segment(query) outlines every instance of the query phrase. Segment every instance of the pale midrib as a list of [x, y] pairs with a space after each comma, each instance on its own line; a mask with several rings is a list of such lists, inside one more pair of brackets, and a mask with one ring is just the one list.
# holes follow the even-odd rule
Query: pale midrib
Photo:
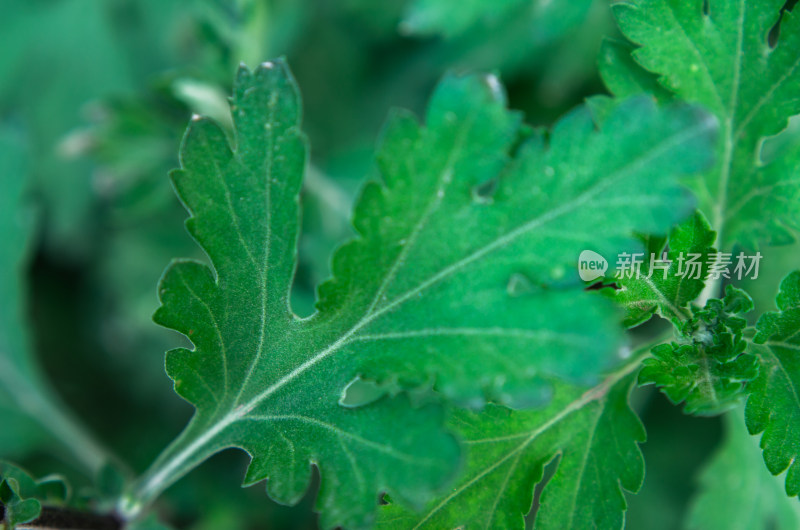
[[[738, 108], [738, 98], [742, 64], [744, 35], [745, 0], [739, 0], [739, 14], [737, 40], [737, 44], [734, 57], [734, 73], [732, 83], [730, 100], [728, 106], [728, 114], [724, 123], [724, 146], [719, 179], [717, 186], [717, 195], [713, 210], [713, 222], [712, 226], [717, 232], [717, 243], [721, 250], [724, 250], [726, 232], [725, 228], [729, 183], [733, 169], [733, 155], [735, 147], [734, 126]], [[718, 295], [722, 278], [718, 279], [707, 283], [699, 298], [699, 304], [704, 305], [707, 300]], [[719, 264], [719, 257], [714, 264]]]
[[478, 337], [482, 336], [493, 337], [498, 336], [534, 340], [556, 341], [584, 346], [592, 343], [593, 339], [586, 336], [566, 333], [558, 333], [548, 329], [505, 328], [497, 326], [485, 328], [472, 327], [450, 328], [428, 328], [370, 335], [361, 335], [350, 340], [349, 343], [387, 340], [398, 340], [412, 338], [425, 338], [439, 336], [467, 336]]
[[714, 385], [710, 368], [710, 361], [704, 349], [701, 359], [701, 367], [703, 376], [697, 384], [704, 388], [712, 403], [718, 403], [718, 397]]
[[634, 161], [620, 169], [616, 175], [604, 179], [569, 203], [546, 213], [535, 219], [526, 223], [479, 249], [468, 256], [447, 267], [376, 311], [367, 314], [339, 339], [272, 385], [245, 405], [238, 407], [246, 414], [266, 398], [302, 373], [342, 347], [352, 336], [374, 320], [464, 267], [483, 257], [493, 251], [504, 246], [523, 234], [580, 207], [596, 195], [623, 178], [628, 173], [645, 165], [653, 158], [707, 129], [710, 124], [704, 123], [674, 136]]
[[[235, 400], [237, 405], [263, 355], [268, 332], [267, 317], [269, 298], [269, 291], [267, 274], [272, 242], [272, 212], [271, 203], [275, 140], [274, 126], [275, 122], [275, 107], [277, 103], [277, 92], [273, 92], [270, 96], [268, 107], [267, 132], [267, 155], [264, 198], [266, 217], [266, 238], [260, 275], [262, 307], [261, 308], [259, 341], [254, 359], [250, 363], [244, 379]], [[226, 394], [228, 389], [226, 383]]]
[[649, 277], [644, 277], [643, 280], [644, 284], [654, 293], [657, 298], [657, 301], [663, 304], [673, 313], [677, 316], [685, 319], [689, 317], [686, 311], [674, 305], [657, 287]]
[[[224, 178], [222, 168], [220, 168], [216, 159], [212, 157], [212, 164], [214, 167], [214, 174], [222, 186], [225, 198], [233, 225], [237, 235], [238, 240], [247, 256], [254, 270], [257, 265], [251, 250], [245, 241], [239, 222], [239, 220], [233, 205], [231, 194], [227, 183]], [[206, 152], [214, 152], [205, 133], [202, 134], [203, 142]], [[195, 118], [196, 121], [202, 118]]]
[[[457, 159], [462, 150], [464, 141], [477, 113], [473, 112], [467, 118], [463, 127], [459, 130], [452, 148], [449, 153], [444, 167], [437, 179], [436, 191], [432, 199], [406, 239], [406, 241], [376, 293], [371, 304], [368, 308], [367, 313], [372, 312], [379, 303], [382, 297], [395, 278], [397, 273], [404, 263], [411, 249], [430, 218], [442, 203], [446, 189], [452, 180], [452, 170]], [[412, 158], [408, 157], [407, 164], [412, 165]]]
[[638, 158], [619, 169], [616, 173], [603, 179], [570, 202], [520, 226], [431, 277], [379, 309], [362, 317], [354, 326], [333, 343], [278, 380], [248, 402], [236, 407], [216, 422], [206, 431], [168, 462], [146, 481], [140, 491], [143, 497], [149, 497], [149, 493], [160, 491], [164, 484], [171, 483], [171, 477], [193, 454], [201, 449], [227, 427], [245, 416], [264, 400], [345, 345], [352, 336], [376, 319], [445, 278], [493, 251], [509, 243], [521, 235], [561, 216], [583, 205], [599, 193], [610, 187], [629, 173], [647, 165], [650, 161], [704, 131], [708, 130], [711, 125], [707, 120], [697, 125], [670, 137]]
[[314, 426], [330, 431], [338, 437], [349, 439], [367, 447], [388, 455], [398, 460], [416, 464], [423, 464], [428, 466], [437, 464], [435, 459], [418, 457], [397, 451], [394, 447], [379, 443], [342, 429], [333, 424], [311, 417], [292, 414], [282, 415], [246, 416], [243, 420], [270, 422], [287, 421], [295, 421]]
[[[800, 410], [800, 395], [799, 395], [794, 381], [790, 376], [788, 371], [779, 357], [768, 347], [769, 354], [787, 382], [787, 386], [791, 389], [793, 399], [798, 410]], [[784, 343], [767, 342], [768, 345], [789, 348], [788, 344]], [[792, 345], [791, 349], [800, 350], [800, 348], [796, 345]]]
[[739, 7], [740, 12], [738, 23], [737, 44], [734, 56], [734, 75], [732, 83], [730, 100], [728, 106], [729, 110], [725, 128], [725, 146], [723, 156], [722, 167], [717, 192], [718, 196], [714, 211], [714, 227], [718, 232], [717, 236], [720, 246], [724, 243], [723, 236], [724, 232], [725, 210], [727, 203], [728, 184], [732, 173], [733, 152], [735, 147], [734, 126], [738, 109], [738, 103], [739, 85], [741, 81], [741, 74], [744, 36], [745, 0], [739, 0]]

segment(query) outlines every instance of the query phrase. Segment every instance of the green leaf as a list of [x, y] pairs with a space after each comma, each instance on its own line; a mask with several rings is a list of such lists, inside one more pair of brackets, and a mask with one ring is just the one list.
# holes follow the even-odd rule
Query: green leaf
[[641, 68], [634, 60], [631, 55], [635, 47], [628, 42], [607, 38], [602, 42], [598, 60], [598, 70], [605, 85], [611, 94], [617, 98], [625, 98], [644, 93], [652, 94], [658, 101], [667, 101], [671, 99], [671, 93], [659, 84], [657, 76]]
[[[720, 0], [628, 0], [614, 6], [615, 15], [624, 34], [642, 47], [634, 51], [634, 57], [643, 67], [659, 75], [663, 85], [684, 100], [701, 103], [719, 119], [721, 126], [716, 166], [693, 184], [702, 211], [709, 216], [712, 226], [717, 230], [720, 249], [727, 250], [737, 242], [753, 247], [760, 242], [782, 243], [793, 240], [800, 225], [800, 182], [796, 176], [800, 166], [800, 145], [782, 157], [767, 164], [760, 163], [763, 139], [784, 129], [790, 116], [800, 113], [800, 99], [796, 97], [800, 74], [800, 17], [789, 11], [780, 16], [785, 0], [744, 1]], [[779, 37], [774, 49], [768, 42], [770, 31], [780, 20]]]
[[[677, 325], [691, 316], [687, 306], [702, 292], [708, 268], [708, 257], [713, 253], [714, 233], [701, 213], [696, 211], [693, 216], [674, 228], [667, 239], [648, 238], [640, 274], [623, 275], [613, 280], [616, 285], [616, 289], [603, 289], [603, 293], [625, 308], [625, 317], [623, 322], [626, 327], [633, 327], [642, 324], [657, 314]], [[655, 266], [651, 270], [651, 255]]]
[[692, 530], [746, 530], [758, 528], [769, 528], [777, 530], [794, 530], [800, 527], [800, 504], [784, 495], [782, 485], [764, 469], [757, 445], [745, 428], [741, 408], [725, 415], [726, 434], [724, 441], [700, 476], [700, 490], [693, 502], [689, 515], [687, 527]]
[[692, 316], [680, 325], [680, 341], [657, 346], [652, 350], [653, 357], [645, 360], [639, 378], [640, 385], [655, 384], [674, 404], [685, 402], [684, 411], [689, 414], [712, 415], [725, 411], [740, 402], [744, 392], [744, 385], [758, 375], [758, 357], [745, 352], [747, 344], [742, 335], [747, 321], [739, 315], [748, 313], [753, 307], [752, 301], [744, 291], [728, 285], [724, 299], [710, 299], [702, 310], [692, 306]]
[[524, 4], [525, 0], [503, 0], [492, 2], [485, 0], [473, 0], [457, 6], [442, 0], [415, 0], [409, 5], [402, 24], [403, 30], [410, 33], [425, 34], [433, 34], [440, 33], [446, 36], [452, 36], [463, 32], [477, 25], [495, 22], [504, 15], [518, 8]]
[[660, 110], [645, 98], [620, 106], [598, 131], [584, 107], [564, 118], [546, 139], [521, 127], [520, 115], [507, 111], [502, 90], [495, 77], [447, 77], [435, 92], [422, 127], [408, 113], [396, 112], [387, 124], [377, 158], [382, 180], [368, 183], [355, 210], [354, 225], [361, 236], [340, 248], [333, 257], [333, 278], [319, 288], [318, 312], [305, 320], [296, 317], [287, 303], [295, 264], [298, 223], [297, 199], [306, 160], [305, 140], [299, 130], [300, 98], [286, 66], [280, 61], [238, 71], [232, 104], [236, 144], [233, 150], [221, 129], [208, 119], [195, 119], [186, 134], [181, 153], [182, 169], [173, 174], [175, 188], [192, 214], [186, 226], [212, 260], [214, 271], [197, 262], [177, 261], [163, 275], [156, 321], [191, 338], [197, 350], [177, 349], [167, 354], [166, 367], [178, 393], [197, 408], [188, 428], [144, 476], [121, 509], [130, 514], [208, 456], [227, 447], [243, 447], [252, 457], [245, 484], [267, 479], [268, 494], [284, 504], [298, 501], [309, 485], [312, 462], [320, 467], [322, 480], [317, 503], [323, 527], [368, 525], [381, 490], [401, 502], [418, 506], [447, 481], [458, 454], [454, 439], [439, 429], [440, 413], [434, 405], [412, 410], [402, 395], [355, 409], [339, 405], [344, 388], [358, 376], [411, 389], [428, 384], [458, 403], [481, 405], [488, 398], [519, 406], [545, 400], [553, 376], [586, 382], [615, 362], [620, 333], [606, 301], [583, 291], [574, 263], [582, 247], [609, 251], [626, 242], [634, 229], [661, 232], [688, 212], [687, 198], [675, 177], [704, 168], [716, 124], [696, 108], [683, 106]]
[[762, 433], [760, 445], [764, 452], [764, 459], [768, 469], [775, 476], [788, 469], [786, 477], [786, 491], [789, 496], [796, 496], [800, 491], [800, 272], [795, 271], [783, 279], [777, 299], [778, 312], [769, 312], [762, 315], [757, 324], [758, 332], [753, 341], [759, 345], [754, 348], [761, 360], [760, 375], [749, 387], [751, 394], [747, 402], [745, 418], [748, 429], [752, 435]]
[[537, 40], [546, 40], [579, 23], [587, 14], [592, 4], [592, 0], [577, 0], [570, 2], [553, 2], [544, 0], [470, 0], [457, 4], [443, 0], [412, 0], [407, 7], [401, 26], [402, 32], [421, 35], [442, 35], [446, 37], [455, 37], [473, 30], [488, 27], [508, 27], [507, 21], [509, 17], [521, 17], [529, 23], [529, 32], [536, 33]]
[[544, 466], [558, 458], [557, 470], [544, 487], [536, 517], [536, 528], [572, 529], [593, 528], [622, 528], [626, 505], [623, 490], [638, 491], [644, 477], [644, 463], [637, 444], [645, 439], [644, 428], [628, 404], [628, 395], [633, 379], [630, 373], [638, 367], [639, 358], [589, 391], [559, 384], [552, 402], [542, 410], [514, 411], [491, 404], [482, 412], [456, 411], [449, 422], [462, 438], [467, 450], [465, 469], [454, 487], [446, 494], [432, 501], [419, 514], [392, 503], [382, 508], [378, 527], [389, 529], [425, 528], [525, 528], [524, 517], [531, 507], [535, 485], [543, 480]]
[[6, 530], [14, 530], [16, 525], [32, 521], [40, 515], [42, 503], [55, 504], [63, 504], [67, 499], [69, 492], [66, 484], [61, 478], [54, 476], [46, 477], [40, 480], [35, 480], [25, 471], [8, 462], [0, 460], [0, 505], [4, 510], [4, 517], [0, 522], [5, 524]]

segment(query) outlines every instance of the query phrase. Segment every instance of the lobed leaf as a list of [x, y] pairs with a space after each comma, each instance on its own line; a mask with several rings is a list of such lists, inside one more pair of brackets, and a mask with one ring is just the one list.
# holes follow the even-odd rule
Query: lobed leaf
[[[614, 12], [622, 32], [639, 47], [632, 55], [644, 68], [657, 74], [662, 84], [680, 98], [704, 105], [718, 118], [721, 126], [716, 166], [692, 184], [702, 211], [710, 217], [712, 226], [719, 232], [718, 243], [721, 250], [727, 250], [738, 242], [754, 248], [761, 242], [782, 243], [793, 240], [800, 225], [800, 182], [796, 177], [800, 164], [800, 144], [769, 164], [762, 163], [761, 148], [764, 139], [783, 130], [789, 117], [800, 113], [800, 99], [796, 96], [800, 75], [800, 17], [790, 11], [781, 12], [785, 0], [750, 1], [746, 0], [627, 0], [614, 5]], [[774, 27], [779, 34], [774, 47], [768, 40]]]
[[778, 311], [765, 313], [758, 320], [754, 349], [759, 355], [761, 364], [759, 376], [749, 387], [751, 394], [747, 402], [745, 417], [748, 430], [753, 435], [762, 433], [760, 445], [763, 450], [765, 463], [772, 474], [777, 475], [788, 470], [786, 477], [786, 491], [789, 496], [797, 496], [800, 492], [800, 411], [800, 340], [800, 271], [795, 271], [783, 279], [777, 299]]
[[[601, 291], [625, 309], [623, 324], [628, 328], [642, 324], [657, 314], [677, 325], [690, 317], [689, 305], [703, 290], [708, 270], [709, 256], [716, 251], [712, 248], [715, 235], [705, 218], [700, 212], [696, 212], [693, 216], [673, 228], [668, 239], [648, 237], [640, 273], [628, 277], [624, 275], [613, 280], [616, 288]], [[694, 260], [697, 266], [690, 264]]]
[[645, 360], [639, 376], [639, 384], [655, 384], [674, 403], [685, 402], [684, 411], [689, 414], [710, 415], [722, 412], [739, 403], [744, 393], [746, 383], [753, 380], [758, 374], [758, 358], [745, 350], [747, 345], [742, 333], [747, 322], [741, 315], [753, 310], [752, 301], [745, 292], [729, 285], [724, 299], [710, 299], [702, 310], [696, 307], [692, 307], [692, 316], [680, 324], [680, 341], [657, 346], [652, 350], [653, 357]]
[[494, 77], [446, 77], [436, 90], [422, 126], [409, 113], [395, 112], [386, 127], [377, 158], [381, 179], [365, 186], [352, 221], [360, 237], [343, 246], [333, 257], [333, 278], [320, 286], [316, 314], [302, 320], [288, 306], [298, 231], [298, 200], [307, 152], [300, 126], [300, 98], [286, 66], [280, 61], [238, 71], [233, 98], [234, 146], [216, 124], [200, 117], [192, 121], [181, 148], [181, 169], [173, 174], [174, 187], [192, 215], [186, 226], [208, 255], [214, 267], [182, 260], [167, 269], [159, 289], [161, 303], [154, 320], [189, 337], [197, 348], [169, 351], [165, 365], [178, 393], [197, 407], [188, 429], [143, 478], [122, 510], [130, 514], [215, 451], [240, 446], [252, 456], [245, 484], [267, 479], [268, 494], [282, 503], [298, 502], [310, 484], [312, 463], [320, 467], [322, 480], [317, 503], [323, 527], [369, 525], [380, 491], [405, 504], [419, 505], [448, 480], [459, 456], [455, 440], [440, 428], [441, 412], [435, 405], [412, 409], [404, 397], [385, 398], [366, 407], [348, 408], [339, 404], [344, 388], [357, 377], [410, 389], [429, 384], [456, 403], [479, 406], [489, 399], [520, 407], [545, 401], [553, 377], [589, 383], [614, 362], [621, 335], [606, 300], [584, 292], [573, 266], [582, 247], [610, 252], [627, 242], [634, 229], [659, 233], [688, 213], [690, 201], [676, 177], [705, 168], [717, 124], [700, 110], [682, 105], [661, 110], [644, 97], [620, 105], [598, 129], [584, 107], [560, 121], [548, 136], [523, 129], [519, 114], [507, 111], [503, 91]]
[[66, 483], [60, 478], [55, 476], [49, 476], [37, 481], [22, 469], [8, 462], [0, 460], [0, 506], [3, 516], [0, 520], [5, 530], [14, 530], [17, 525], [33, 521], [40, 515], [43, 503], [54, 504], [61, 504], [66, 501], [69, 493]]
[[588, 528], [623, 528], [626, 504], [622, 490], [638, 491], [644, 477], [644, 463], [637, 444], [645, 439], [644, 428], [627, 402], [633, 379], [629, 374], [637, 365], [632, 364], [588, 391], [564, 385], [557, 389], [553, 400], [544, 410], [514, 411], [490, 404], [483, 413], [460, 411], [452, 413], [451, 424], [463, 439], [467, 449], [466, 468], [453, 489], [430, 502], [420, 514], [391, 503], [382, 508], [378, 527], [387, 529], [430, 528], [525, 528], [525, 515], [530, 511], [535, 486], [543, 480], [545, 465], [558, 459], [556, 471], [544, 487], [535, 521], [535, 528], [575, 529]]

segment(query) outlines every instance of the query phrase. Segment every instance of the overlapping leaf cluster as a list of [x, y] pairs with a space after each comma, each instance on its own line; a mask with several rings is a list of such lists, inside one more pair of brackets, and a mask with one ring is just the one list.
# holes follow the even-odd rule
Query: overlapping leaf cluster
[[[786, 243], [796, 237], [800, 188], [796, 176], [800, 161], [800, 143], [795, 135], [785, 135], [778, 150], [764, 150], [764, 140], [783, 131], [790, 117], [800, 112], [800, 100], [795, 96], [800, 77], [798, 16], [782, 1], [757, 2], [629, 0], [613, 6], [621, 29], [634, 45], [606, 42], [601, 59], [601, 73], [616, 96], [647, 92], [662, 102], [677, 98], [701, 103], [720, 120], [721, 127], [715, 167], [690, 184], [698, 197], [700, 210], [711, 219], [721, 251], [731, 252], [735, 245], [764, 250], [763, 243]], [[654, 348], [654, 358], [646, 361], [639, 381], [658, 384], [673, 401], [685, 400], [687, 413], [717, 413], [749, 393], [746, 419], [751, 434], [763, 433], [761, 443], [768, 469], [775, 475], [787, 470], [786, 492], [795, 496], [800, 490], [800, 474], [793, 466], [800, 446], [792, 433], [800, 431], [800, 404], [795, 397], [800, 370], [794, 338], [798, 327], [795, 316], [797, 272], [784, 279], [778, 299], [779, 312], [763, 315], [758, 322], [755, 339], [744, 337], [745, 320], [731, 314], [746, 312], [752, 306], [748, 296], [730, 289], [723, 300], [713, 299], [724, 275], [708, 281], [701, 295], [705, 274], [694, 287], [705, 309], [689, 308], [664, 285], [655, 286], [656, 281], [636, 281], [611, 294], [629, 310], [628, 324], [638, 324], [654, 312], [676, 323], [677, 342]], [[593, 103], [601, 112], [609, 106], [606, 99], [596, 99]]]
[[[187, 429], [122, 497], [119, 514], [133, 520], [163, 490], [213, 454], [232, 446], [251, 456], [245, 484], [267, 481], [267, 493], [282, 503], [296, 503], [306, 494], [316, 465], [321, 477], [317, 506], [322, 527], [369, 527], [375, 520], [385, 528], [521, 528], [549, 463], [555, 471], [543, 487], [535, 522], [538, 528], [622, 528], [627, 492], [637, 492], [643, 480], [643, 427], [628, 401], [635, 380], [658, 387], [689, 414], [715, 414], [731, 408], [749, 392], [745, 425], [760, 441], [770, 473], [786, 472], [786, 493], [800, 494], [800, 271], [782, 282], [777, 312], [763, 315], [751, 340], [743, 316], [754, 306], [745, 292], [729, 286], [722, 299], [715, 298], [718, 282], [707, 280], [717, 234], [720, 249], [789, 241], [798, 227], [800, 148], [790, 145], [768, 158], [762, 156], [763, 139], [781, 131], [800, 105], [795, 92], [800, 80], [800, 22], [781, 2], [630, 0], [614, 7], [622, 30], [639, 47], [616, 42], [604, 45], [601, 72], [616, 100], [599, 98], [565, 116], [549, 132], [526, 128], [519, 113], [508, 111], [502, 87], [494, 76], [447, 76], [437, 88], [422, 122], [403, 110], [393, 113], [381, 136], [374, 177], [364, 188], [352, 218], [357, 236], [333, 254], [331, 278], [319, 287], [315, 314], [300, 319], [290, 304], [300, 234], [299, 201], [308, 155], [298, 89], [283, 61], [238, 70], [228, 123], [226, 109], [215, 108], [227, 126], [199, 116], [192, 121], [181, 148], [181, 168], [173, 174], [174, 188], [191, 214], [187, 227], [211, 263], [183, 260], [172, 263], [161, 281], [156, 322], [187, 335], [195, 347], [170, 350], [165, 365], [178, 393], [197, 409]], [[104, 458], [53, 404], [24, 345], [19, 304], [0, 316], [0, 362], [23, 377], [0, 376], [0, 398], [23, 403], [33, 415], [44, 410], [55, 431], [69, 434], [87, 468], [99, 468]], [[582, 18], [591, 2], [470, 2], [457, 12], [438, 0], [412, 1], [403, 29], [454, 36], [497, 17], [545, 21], [561, 11]], [[600, 293], [585, 293], [574, 269], [576, 255], [585, 248], [607, 255], [639, 247], [670, 262], [662, 269], [645, 264], [637, 277], [620, 277]], [[0, 465], [0, 497], [8, 526], [35, 518], [42, 499], [58, 503], [47, 485], [6, 464]], [[636, 350], [629, 360], [621, 328], [641, 325], [657, 314], [675, 326], [676, 341]], [[716, 498], [742, 493], [731, 484], [715, 484], [707, 476], [690, 524], [723, 526], [729, 519], [708, 516]], [[17, 267], [24, 259], [24, 243], [10, 241], [0, 287], [18, 301]], [[393, 391], [355, 404], [344, 396], [354, 380]], [[738, 458], [746, 446], [734, 429], [714, 467]], [[794, 522], [792, 510], [766, 506], [759, 517]], [[699, 198], [699, 210], [689, 217], [693, 204], [679, 182], [688, 182]], [[696, 276], [687, 276], [685, 255], [696, 255], [701, 264]], [[9, 197], [18, 211], [22, 180], [11, 182]], [[425, 404], [413, 402], [408, 392], [429, 390]], [[38, 391], [24, 403], [18, 381]], [[625, 310], [622, 327], [608, 298]], [[19, 219], [0, 216], [0, 227], [18, 225]]]
[[690, 315], [689, 304], [696, 299], [703, 289], [708, 272], [709, 257], [716, 251], [712, 247], [716, 236], [701, 213], [695, 212], [688, 220], [674, 227], [668, 238], [651, 236], [643, 238], [644, 245], [643, 262], [636, 270], [620, 271], [613, 279], [614, 288], [604, 290], [602, 292], [626, 309], [623, 323], [627, 328], [642, 324], [656, 314], [680, 326]]
[[[318, 502], [323, 526], [368, 524], [375, 507], [374, 497], [383, 490], [401, 504], [419, 505], [448, 480], [457, 457], [454, 439], [441, 429], [436, 406], [413, 410], [402, 395], [353, 409], [338, 404], [344, 387], [357, 376], [410, 388], [431, 383], [441, 395], [465, 406], [488, 400], [521, 406], [545, 402], [554, 380], [597, 381], [600, 372], [613, 365], [619, 336], [614, 315], [602, 298], [583, 292], [572, 262], [583, 246], [610, 253], [630, 238], [633, 230], [664, 231], [688, 211], [688, 200], [675, 178], [705, 168], [717, 125], [696, 108], [679, 105], [662, 110], [644, 97], [618, 105], [598, 126], [584, 107], [561, 119], [547, 138], [522, 127], [519, 115], [506, 109], [502, 90], [494, 77], [447, 77], [437, 88], [422, 126], [408, 113], [396, 113], [387, 124], [377, 158], [381, 179], [366, 185], [353, 217], [360, 237], [342, 247], [333, 258], [333, 278], [319, 288], [318, 313], [307, 319], [296, 318], [288, 305], [298, 230], [297, 200], [306, 156], [297, 91], [285, 66], [279, 62], [239, 71], [232, 103], [235, 145], [230, 146], [224, 132], [207, 118], [193, 121], [181, 150], [182, 169], [173, 175], [176, 189], [192, 215], [186, 226], [212, 260], [214, 272], [201, 263], [183, 261], [172, 265], [161, 284], [157, 321], [190, 337], [198, 349], [170, 351], [166, 365], [178, 392], [198, 408], [187, 430], [142, 479], [124, 509], [130, 514], [210, 454], [230, 446], [245, 448], [253, 458], [245, 480], [249, 484], [268, 478], [268, 493], [282, 502], [297, 502], [309, 484], [311, 461], [321, 467], [322, 483]], [[642, 437], [634, 428], [630, 446]]]
[[557, 386], [553, 401], [542, 410], [512, 411], [503, 407], [491, 405], [481, 413], [462, 411], [454, 413], [450, 423], [463, 439], [467, 452], [465, 468], [453, 488], [418, 512], [394, 504], [383, 507], [378, 527], [389, 529], [426, 528], [523, 528], [525, 515], [530, 511], [535, 486], [544, 480], [544, 466], [558, 458], [558, 469], [545, 485], [536, 516], [536, 527], [552, 529], [619, 528], [623, 526], [626, 503], [623, 491], [637, 492], [644, 477], [644, 462], [637, 444], [645, 440], [644, 428], [627, 401], [634, 378], [629, 374], [637, 368], [640, 357], [635, 355], [631, 362], [596, 386], [588, 390], [566, 385]]
[[691, 307], [692, 316], [680, 324], [679, 341], [660, 345], [652, 349], [653, 358], [645, 359], [639, 377], [640, 384], [655, 384], [675, 403], [685, 402], [685, 412], [692, 414], [717, 414], [726, 410], [741, 400], [745, 384], [755, 378], [758, 373], [758, 357], [745, 352], [746, 344], [742, 334], [747, 322], [742, 316], [753, 309], [752, 301], [744, 291], [728, 286], [725, 298], [708, 300], [704, 308]]

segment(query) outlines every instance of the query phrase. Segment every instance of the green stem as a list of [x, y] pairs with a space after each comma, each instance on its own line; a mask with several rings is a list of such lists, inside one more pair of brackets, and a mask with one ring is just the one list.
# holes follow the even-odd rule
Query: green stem
[[117, 513], [126, 520], [133, 520], [142, 513], [168, 488], [214, 454], [225, 448], [224, 444], [215, 443], [215, 437], [230, 423], [213, 419], [209, 422], [200, 420], [195, 416], [180, 435], [163, 451], [143, 475], [136, 480], [117, 502]]
[[90, 477], [94, 477], [106, 463], [112, 460], [108, 453], [85, 429], [71, 414], [56, 396], [46, 390], [46, 386], [34, 378], [22, 375], [16, 367], [0, 354], [0, 387], [6, 389], [10, 400], [29, 417], [38, 423], [73, 454], [75, 459]]

